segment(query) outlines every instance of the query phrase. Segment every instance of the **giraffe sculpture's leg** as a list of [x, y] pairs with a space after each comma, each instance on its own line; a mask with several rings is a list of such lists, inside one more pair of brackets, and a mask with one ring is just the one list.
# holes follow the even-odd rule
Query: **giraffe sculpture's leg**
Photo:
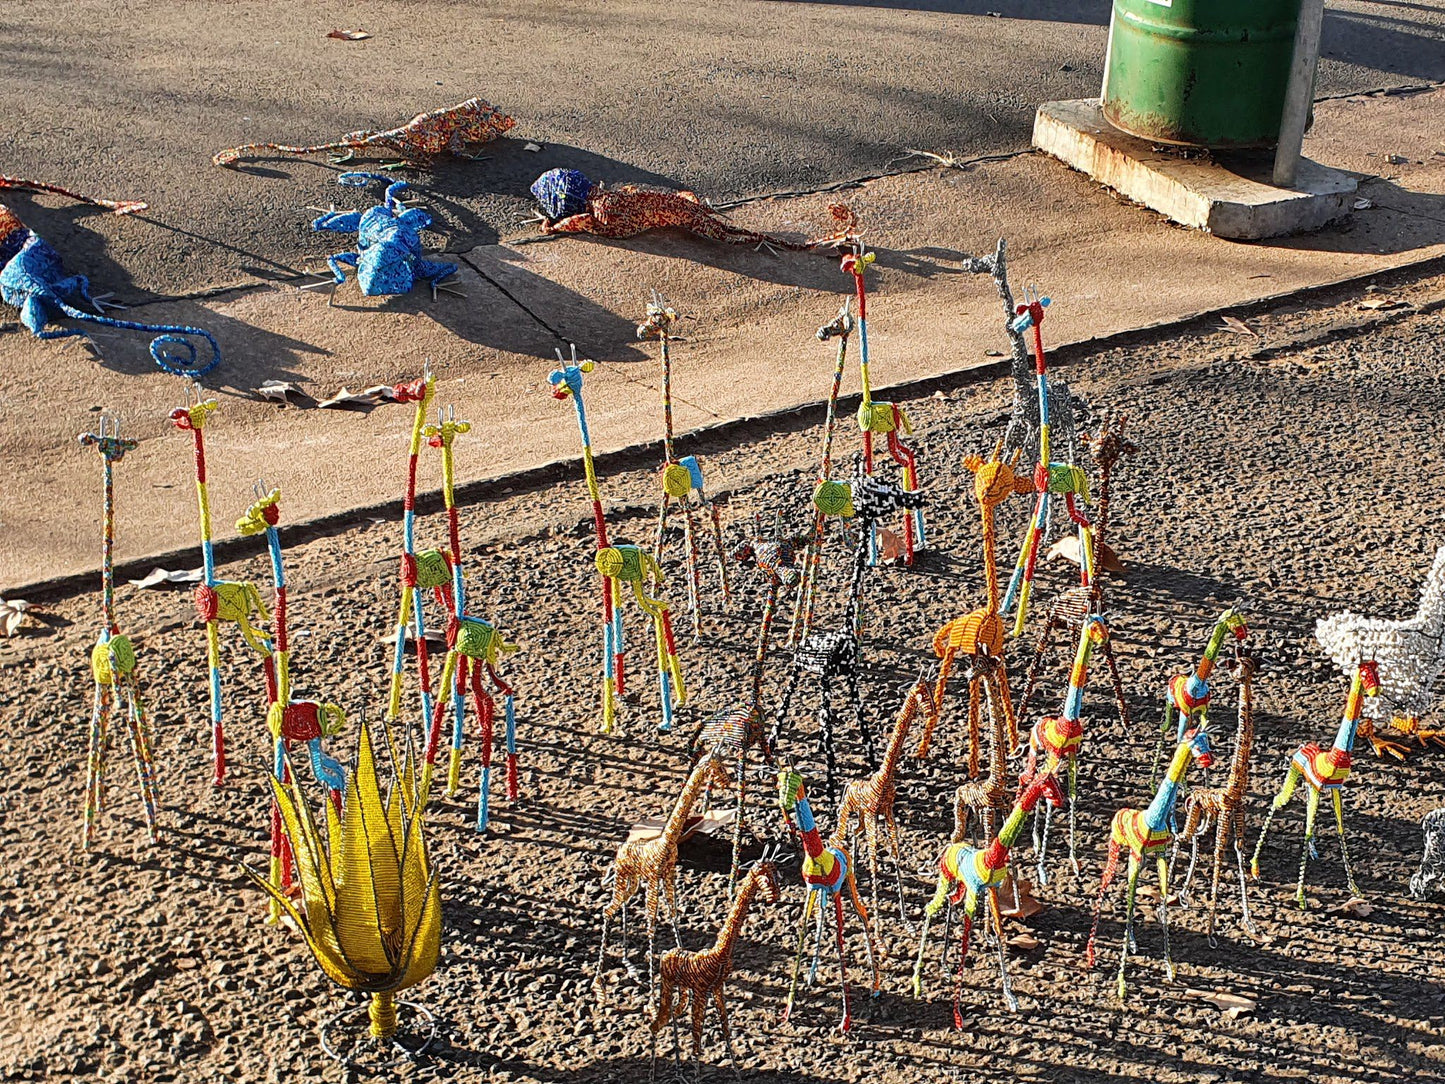
[[865, 762], [871, 772], [878, 768], [878, 759], [873, 736], [867, 722], [866, 713], [859, 689], [859, 667], [860, 663], [855, 644], [855, 649], [844, 673], [847, 695], [853, 708], [857, 728], [862, 740]]
[[1159, 768], [1164, 752], [1166, 737], [1172, 728], [1176, 728], [1176, 708], [1171, 695], [1166, 693], [1164, 713], [1161, 723], [1151, 764], [1149, 788], [1153, 791], [1157, 785]]
[[1041, 629], [1035, 649], [1026, 677], [1025, 687], [1019, 707], [1019, 713], [1027, 717], [1038, 675], [1041, 670], [1044, 656], [1055, 630], [1063, 624], [1051, 610]]
[[671, 1021], [674, 1027], [674, 1044], [676, 1048], [676, 1024], [671, 1002], [674, 995], [674, 985], [665, 973], [661, 977], [658, 1007], [654, 1018], [650, 1023], [650, 1059], [649, 1082], [656, 1080], [657, 1036], [661, 1029]]
[[1067, 794], [1068, 810], [1068, 837], [1069, 859], [1075, 877], [1080, 875], [1080, 865], [1076, 855], [1075, 840], [1078, 782], [1078, 759], [1076, 754], [1071, 754], [1067, 760], [1068, 782]]
[[1206, 926], [1206, 934], [1213, 948], [1215, 944], [1215, 932], [1219, 887], [1227, 850], [1230, 840], [1230, 830], [1233, 820], [1231, 812], [1227, 807], [1220, 810], [1215, 816], [1215, 845], [1212, 875], [1208, 903]]
[[660, 897], [655, 880], [647, 884], [645, 903], [645, 908], [648, 944], [647, 955], [648, 997], [652, 996], [655, 979], [656, 929]]
[[803, 671], [795, 665], [791, 669], [777, 711], [768, 741], [774, 756], [776, 756], [778, 743]]
[[1001, 909], [997, 889], [990, 889], [988, 903], [993, 922], [999, 961], [1001, 989], [1005, 1002], [1011, 1011], [1016, 1012], [1020, 1009], [1017, 999], [1013, 992], [1007, 969], [1007, 951], [1003, 931]]
[[820, 888], [816, 915], [814, 945], [808, 974], [804, 984], [811, 988], [816, 982], [820, 965], [821, 951], [826, 922], [826, 897]]
[[970, 779], [976, 779], [980, 776], [981, 753], [980, 749], [983, 689], [983, 678], [975, 677], [968, 682], [968, 736], [969, 740], [968, 771]]
[[1009, 751], [1011, 755], [1018, 747], [1019, 735], [1017, 717], [1013, 705], [1006, 671], [1001, 666], [993, 676], [995, 680], [994, 687], [995, 698], [999, 709], [1003, 711], [1006, 731], [1009, 737]]
[[799, 979], [808, 923], [813, 911], [817, 897], [816, 892], [810, 888], [798, 920], [794, 961], [789, 989], [781, 1019], [784, 1024], [788, 1021], [795, 999]]
[[731, 1039], [728, 1017], [722, 988], [719, 986], [714, 992], [714, 999], [718, 1017], [719, 1025], [725, 1044], [731, 1065], [736, 1079], [741, 1080], [742, 1078]]
[[670, 921], [674, 935], [677, 948], [682, 949], [682, 942], [678, 921], [679, 915], [676, 896], [677, 892], [675, 879], [669, 879], [664, 882]]
[[1242, 924], [1247, 933], [1252, 937], [1258, 936], [1249, 914], [1248, 895], [1242, 844], [1244, 821], [1242, 808], [1237, 815], [1233, 837], [1233, 848], [1235, 853], [1241, 897], [1242, 917]]
[[1342, 794], [1342, 788], [1337, 787], [1332, 790], [1332, 800], [1335, 819], [1340, 840], [1341, 855], [1348, 886], [1352, 895], [1356, 897], [1361, 895], [1355, 879], [1348, 851], [1344, 824]]
[[929, 752], [935, 729], [941, 719], [948, 680], [952, 671], [957, 652], [951, 644], [946, 650], [940, 664], [940, 668], [934, 691], [934, 709], [927, 714], [923, 733], [915, 755], [918, 759], [926, 758]]
[[1183, 830], [1174, 837], [1171, 853], [1171, 873], [1174, 859], [1177, 855], [1182, 839], [1191, 843], [1191, 855], [1182, 886], [1179, 891], [1181, 902], [1187, 906], [1190, 900], [1190, 893], [1197, 862], [1200, 837], [1203, 833], [1203, 811], [1201, 805], [1192, 797], [1186, 801], [1185, 824]]
[[901, 846], [900, 830], [897, 826], [891, 807], [883, 813], [895, 870], [895, 881], [898, 898], [900, 920], [905, 929], [911, 933], [913, 927], [907, 913], [902, 882], [900, 850]]
[[494, 739], [495, 715], [495, 700], [482, 684], [483, 664], [482, 659], [473, 659], [471, 671], [471, 685], [473, 698], [480, 725], [481, 774], [477, 808], [476, 829], [480, 833], [488, 830], [490, 816], [490, 791], [492, 751]]
[[731, 589], [721, 525], [719, 509], [715, 503], [709, 502], [711, 534], [714, 543], [716, 560], [723, 599], [723, 608], [727, 609], [730, 605]]
[[127, 690], [127, 715], [133, 759], [137, 774], [137, 781], [144, 808], [149, 841], [153, 845], [158, 844], [157, 812], [158, 802], [156, 778], [149, 726], [144, 703], [134, 681], [128, 679]]
[[705, 1019], [706, 1002], [702, 989], [692, 989], [691, 995], [692, 1050], [695, 1072], [695, 1079], [700, 1082], [701, 1078], [701, 1065]]
[[934, 916], [944, 906], [948, 892], [948, 883], [944, 878], [940, 878], [940, 882], [933, 898], [925, 908], [917, 956], [911, 983], [913, 997], [916, 999], [922, 997], [922, 973], [929, 929]]
[[213, 745], [214, 783], [218, 785], [224, 781], [226, 766], [224, 734], [222, 720], [222, 698], [220, 668], [220, 651], [218, 621], [213, 619], [206, 622], [207, 648]]
[[1168, 918], [1169, 880], [1169, 863], [1161, 852], [1157, 857], [1157, 870], [1160, 884], [1157, 908], [1163, 941], [1167, 979], [1174, 983], [1176, 975], [1171, 953]]
[[1130, 719], [1127, 701], [1122, 681], [1110, 639], [1106, 639], [1102, 645], [1103, 654], [1110, 673], [1115, 698], [1123, 733], [1129, 733]]
[[1111, 839], [1094, 906], [1091, 930], [1086, 947], [1086, 965], [1092, 969], [1096, 956], [1096, 941], [1104, 898], [1117, 872], [1122, 848], [1118, 842]]
[[1292, 760], [1287, 769], [1286, 777], [1280, 791], [1274, 799], [1262, 825], [1251, 860], [1251, 876], [1259, 878], [1259, 860], [1269, 830], [1275, 814], [1287, 804], [1295, 790], [1301, 775]]
[[1304, 890], [1307, 866], [1310, 859], [1317, 856], [1313, 840], [1321, 793], [1319, 789], [1311, 786], [1307, 800], [1305, 832], [1300, 864], [1296, 898], [1299, 907], [1303, 910], [1308, 908]]
[[740, 866], [746, 787], [745, 769], [746, 765], [746, 750], [739, 750], [735, 779], [736, 781], [737, 797], [732, 845], [732, 851], [728, 887], [728, 898], [731, 902], [737, 884]]
[[664, 490], [660, 504], [654, 535], [653, 555], [660, 564], [664, 558], [667, 520], [672, 496]]
[[1046, 852], [1051, 821], [1051, 802], [1041, 802], [1034, 812], [1033, 827], [1033, 839], [1036, 856], [1036, 878], [1040, 887], [1046, 887], [1049, 883], [1046, 865]]
[[1133, 919], [1136, 903], [1137, 883], [1141, 865], [1140, 858], [1131, 850], [1128, 865], [1124, 927], [1124, 934], [1117, 983], [1117, 995], [1122, 1001], [1126, 995], [1126, 982], [1125, 973], [1130, 952], [1133, 947]]
[[972, 926], [977, 904], [977, 896], [971, 890], [966, 898], [963, 922], [963, 931], [952, 1002], [955, 1030], [963, 1030], [964, 1025], [961, 1007], [961, 1000], [965, 969], [971, 938]]
[[860, 899], [855, 880], [850, 871], [847, 879], [851, 902], [863, 928], [865, 940], [865, 953], [871, 976], [870, 997], [879, 997], [881, 985], [881, 976], [878, 965], [870, 914]]
[[820, 738], [825, 761], [825, 788], [830, 800], [836, 798], [836, 749], [833, 731], [834, 718], [828, 688], [824, 679], [820, 679], [819, 686], [820, 705], [818, 714]]
[[[449, 756], [446, 795], [454, 799], [460, 791], [460, 773], [461, 755], [464, 739], [465, 697], [467, 685], [467, 667], [465, 658], [454, 651], [449, 651], [448, 665], [444, 665], [444, 673], [451, 670], [451, 698], [453, 711], [451, 745]], [[447, 686], [445, 682], [441, 688], [441, 698], [445, 696]], [[450, 656], [456, 656], [454, 665]]]
[[851, 1028], [851, 1017], [847, 969], [844, 941], [844, 916], [842, 891], [833, 894], [836, 948], [838, 952], [843, 1009], [843, 1015], [839, 1030], [845, 1033]]
[[878, 901], [878, 886], [879, 878], [878, 855], [878, 817], [876, 813], [863, 814], [867, 819], [864, 827], [869, 856], [870, 894], [870, 900], [873, 913], [880, 913]]
[[701, 571], [700, 548], [698, 544], [693, 506], [690, 500], [684, 499], [682, 503], [684, 512], [684, 543], [686, 547], [687, 568], [688, 602], [694, 639], [701, 637]]

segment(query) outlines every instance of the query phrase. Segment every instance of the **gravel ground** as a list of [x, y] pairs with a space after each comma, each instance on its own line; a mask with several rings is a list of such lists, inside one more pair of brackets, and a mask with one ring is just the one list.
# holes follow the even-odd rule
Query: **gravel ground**
[[[1349, 788], [1347, 822], [1359, 883], [1375, 909], [1363, 919], [1338, 913], [1347, 896], [1334, 837], [1324, 829], [1303, 915], [1291, 903], [1303, 812], [1299, 802], [1278, 817], [1251, 897], [1260, 939], [1242, 934], [1233, 893], [1222, 897], [1219, 945], [1204, 938], [1201, 906], [1173, 913], [1179, 984], [1166, 983], [1152, 901], [1145, 901], [1128, 1004], [1115, 1001], [1112, 981], [1121, 928], [1112, 905], [1100, 933], [1104, 964], [1089, 974], [1082, 958], [1110, 815], [1120, 805], [1142, 803], [1164, 681], [1194, 662], [1220, 608], [1243, 604], [1261, 657], [1248, 846], [1290, 750], [1333, 735], [1346, 689], [1311, 640], [1315, 617], [1346, 606], [1382, 614], [1407, 614], [1440, 536], [1431, 480], [1440, 474], [1445, 316], [1404, 309], [1356, 333], [1358, 296], [1329, 303], [1287, 304], [1251, 319], [1263, 339], [1196, 327], [1081, 357], [1068, 368], [1074, 391], [1095, 406], [1126, 410], [1141, 453], [1117, 473], [1112, 541], [1129, 570], [1112, 588], [1112, 626], [1136, 724], [1122, 733], [1105, 687], [1090, 686], [1079, 829], [1082, 876], [1062, 872], [1039, 896], [1046, 909], [1025, 923], [1040, 945], [1010, 959], [1020, 1013], [1002, 1008], [993, 954], [975, 951], [964, 996], [967, 1031], [952, 1031], [947, 984], [934, 957], [923, 1002], [907, 995], [914, 940], [886, 904], [880, 919], [885, 968], [881, 998], [855, 1001], [855, 1030], [842, 1038], [832, 959], [783, 1026], [791, 932], [803, 891], [787, 869], [782, 903], [756, 909], [739, 942], [729, 999], [739, 1059], [747, 1080], [909, 1080], [1387, 1081], [1444, 1078], [1441, 905], [1410, 902], [1403, 887], [1419, 856], [1418, 818], [1445, 798], [1437, 754], [1387, 764], [1361, 752]], [[148, 850], [118, 749], [98, 854], [77, 852], [95, 596], [55, 600], [26, 634], [0, 643], [0, 691], [9, 707], [0, 765], [11, 784], [0, 807], [0, 930], [7, 1024], [0, 1036], [4, 1079], [331, 1081], [342, 1075], [316, 1045], [317, 1026], [347, 1003], [321, 976], [293, 931], [264, 924], [264, 900], [243, 881], [237, 863], [265, 864], [266, 830], [260, 691], [252, 674], [231, 668], [233, 777], [210, 786], [202, 641], [187, 595], [121, 588], [121, 625], [135, 636], [157, 722], [165, 847]], [[664, 812], [684, 773], [683, 735], [656, 736], [654, 690], [642, 679], [621, 734], [596, 733], [596, 621], [587, 512], [580, 480], [563, 486], [506, 494], [464, 509], [462, 531], [472, 561], [474, 610], [495, 614], [525, 648], [507, 666], [520, 691], [523, 801], [495, 804], [493, 834], [475, 835], [470, 802], [440, 802], [429, 823], [434, 859], [444, 873], [444, 955], [435, 975], [411, 992], [438, 1014], [443, 1036], [436, 1056], [396, 1075], [412, 1080], [636, 1080], [649, 1068], [645, 990], [610, 955], [601, 999], [591, 992], [606, 861], [630, 822]], [[884, 568], [875, 579], [865, 689], [874, 726], [888, 725], [899, 685], [925, 663], [932, 630], [980, 599], [977, 515], [959, 458], [991, 449], [1004, 421], [1008, 387], [996, 379], [906, 404], [917, 420], [933, 547], [912, 570]], [[374, 522], [289, 549], [297, 693], [380, 707], [387, 676], [397, 525]], [[704, 452], [729, 501], [730, 537], [753, 510], [799, 512], [816, 457], [817, 430], [759, 430]], [[960, 769], [957, 721], [930, 762], [904, 761], [898, 801], [910, 917], [919, 917]], [[722, 707], [738, 695], [761, 597], [757, 574], [740, 570], [735, 605], [683, 651], [697, 711]], [[680, 872], [687, 946], [710, 944], [723, 910], [724, 876], [700, 862]], [[617, 536], [647, 534], [654, 483], [648, 471], [604, 477]], [[1221, 766], [1233, 741], [1235, 689], [1224, 680], [1214, 716]], [[1184, 993], [1186, 987], [1247, 996], [1258, 1007], [1234, 1018]], [[1005, 512], [1000, 557], [1009, 560], [1025, 511], [1017, 500]], [[1070, 577], [1068, 566], [1044, 566], [1036, 613]], [[705, 1076], [723, 1080], [727, 1056], [710, 1026]], [[242, 493], [216, 493], [217, 523], [228, 524], [243, 507]], [[1045, 703], [1062, 695], [1067, 646], [1046, 676]], [[812, 737], [800, 734], [786, 749], [817, 776]], [[256, 558], [221, 569], [223, 577], [268, 580]], [[286, 493], [282, 516], [301, 517], [306, 494]], [[126, 545], [125, 472], [120, 468], [119, 544]], [[786, 674], [777, 655], [766, 681], [771, 701]], [[845, 740], [846, 773], [862, 773], [859, 749]], [[850, 943], [855, 989], [863, 976], [857, 933]], [[831, 352], [819, 347], [817, 384], [826, 387]], [[430, 518], [421, 537], [440, 539], [441, 522]], [[1028, 647], [1013, 645], [1016, 675]]]

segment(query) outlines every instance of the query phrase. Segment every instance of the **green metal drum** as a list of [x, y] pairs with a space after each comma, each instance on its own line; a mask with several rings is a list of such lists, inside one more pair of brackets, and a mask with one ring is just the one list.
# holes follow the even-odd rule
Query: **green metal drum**
[[1301, 0], [1114, 0], [1102, 109], [1109, 122], [1121, 130], [1153, 141], [1220, 148], [1272, 145], [1277, 141]]

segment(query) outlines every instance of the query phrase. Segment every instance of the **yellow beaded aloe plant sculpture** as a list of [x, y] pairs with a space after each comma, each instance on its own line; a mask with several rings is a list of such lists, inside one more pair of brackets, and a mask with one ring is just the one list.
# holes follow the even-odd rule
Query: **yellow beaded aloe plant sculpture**
[[361, 725], [356, 769], [348, 775], [343, 811], [339, 815], [331, 803], [325, 803], [325, 839], [295, 775], [288, 785], [272, 779], [275, 797], [295, 855], [302, 907], [273, 887], [267, 879], [247, 869], [250, 879], [274, 898], [305, 937], [308, 947], [329, 978], [346, 990], [369, 993], [370, 1037], [388, 1047], [398, 1043], [397, 993], [433, 973], [439, 954], [441, 917], [438, 877], [429, 860], [424, 833], [424, 808], [419, 804], [411, 749], [383, 801], [369, 727]]

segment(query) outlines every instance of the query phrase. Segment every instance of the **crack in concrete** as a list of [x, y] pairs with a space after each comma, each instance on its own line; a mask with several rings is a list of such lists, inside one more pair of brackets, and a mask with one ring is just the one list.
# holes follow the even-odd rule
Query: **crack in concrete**
[[[470, 259], [467, 253], [458, 253], [459, 258], [480, 277], [491, 285], [531, 319], [541, 328], [564, 346], [572, 345], [571, 341], [543, 319], [527, 305]], [[479, 247], [501, 247], [500, 243], [495, 246], [474, 246], [468, 253]]]

